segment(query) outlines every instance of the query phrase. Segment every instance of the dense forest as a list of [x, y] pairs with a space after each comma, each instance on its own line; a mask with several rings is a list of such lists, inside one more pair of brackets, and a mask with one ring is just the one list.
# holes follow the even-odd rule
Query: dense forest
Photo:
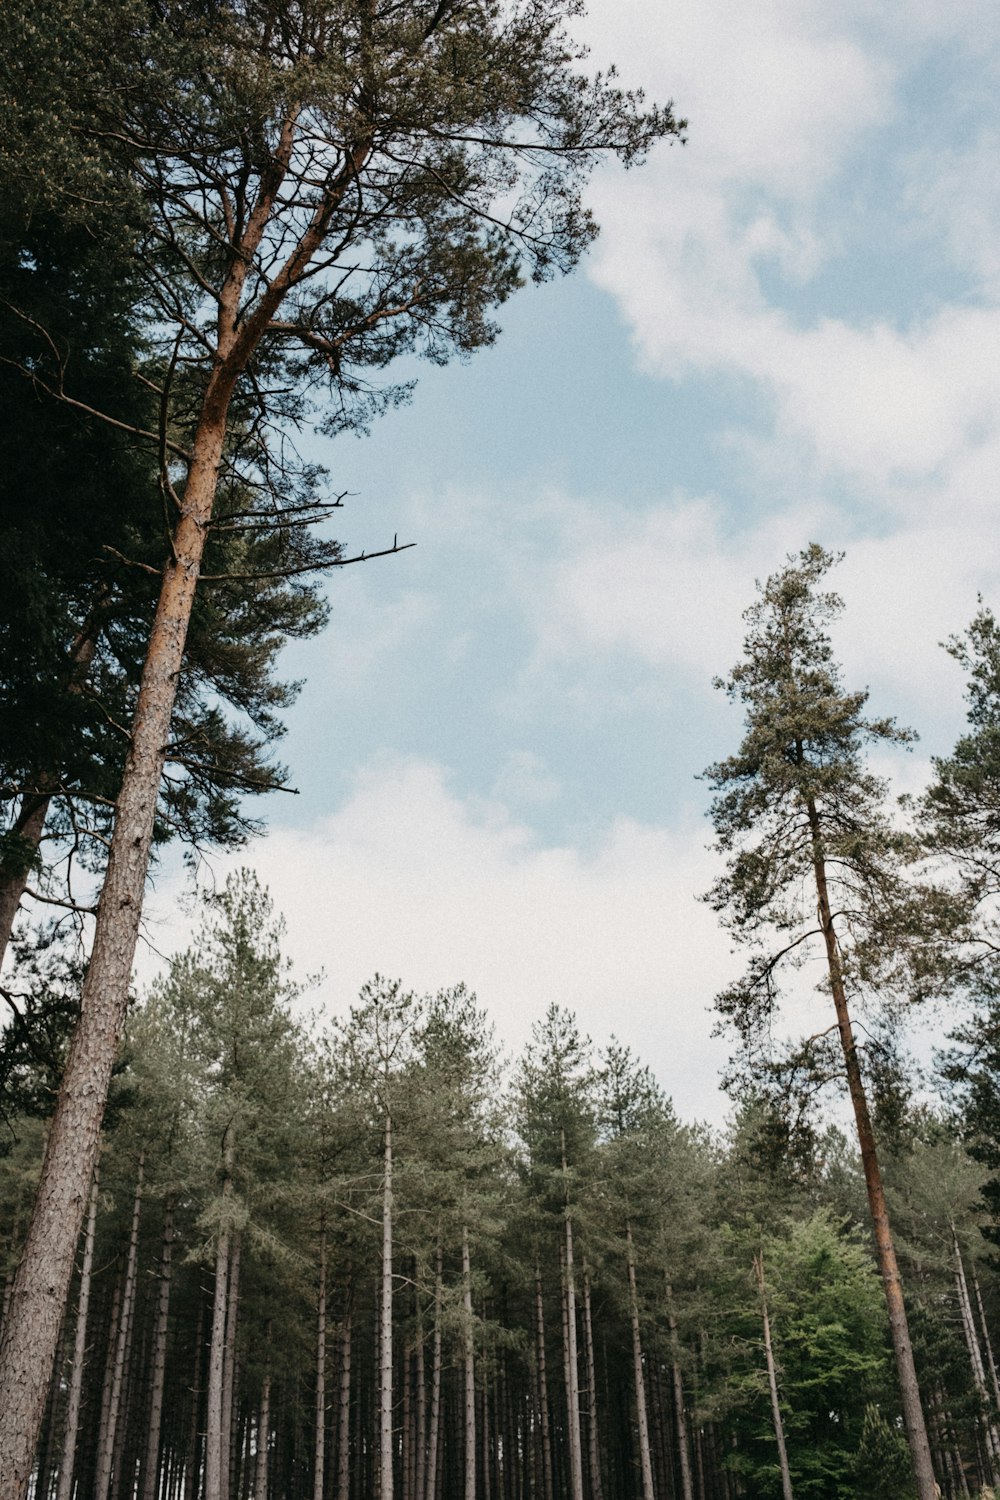
[[[642, 1061], [614, 1041], [596, 1053], [569, 1011], [553, 1003], [521, 1058], [502, 1062], [485, 1012], [463, 986], [422, 997], [376, 975], [346, 1019], [315, 1018], [281, 955], [281, 925], [252, 875], [243, 871], [215, 899], [196, 940], [133, 1012], [118, 1069], [39, 1446], [34, 1496], [185, 1497], [468, 1497], [617, 1500], [781, 1495], [779, 1434], [796, 1496], [910, 1495], [884, 1307], [870, 1245], [857, 1149], [838, 1125], [791, 1121], [772, 1099], [745, 1095], [725, 1133], [681, 1123]], [[982, 1168], [967, 1155], [967, 1119], [913, 1102], [899, 1073], [878, 1095], [879, 1135], [935, 1462], [945, 1495], [975, 1494], [998, 1477], [997, 1288], [982, 1232]], [[6, 1286], [30, 1207], [45, 1122], [25, 1113], [7, 1121], [1, 1166]]]

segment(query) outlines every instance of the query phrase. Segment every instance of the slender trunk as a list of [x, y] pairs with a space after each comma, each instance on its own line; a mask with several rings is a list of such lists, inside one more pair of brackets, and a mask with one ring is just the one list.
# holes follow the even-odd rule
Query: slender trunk
[[95, 1500], [104, 1500], [108, 1493], [111, 1477], [126, 1355], [131, 1332], [135, 1292], [139, 1229], [144, 1171], [144, 1156], [140, 1154], [134, 1200], [124, 1285], [122, 1293], [109, 1396], [106, 1425], [102, 1434], [94, 1487]]
[[643, 1500], [655, 1500], [649, 1434], [648, 1416], [641, 1342], [634, 1248], [631, 1225], [628, 1221], [626, 1227], [626, 1244], [630, 1318], [632, 1337], [633, 1367]]
[[350, 1406], [351, 1386], [353, 1293], [348, 1288], [342, 1331], [338, 1423], [338, 1469], [337, 1500], [349, 1500], [350, 1466]]
[[972, 1278], [987, 1357], [991, 1383], [996, 1410], [1000, 1412], [1000, 1384], [986, 1317], [979, 1281], [973, 1263]]
[[[579, 1375], [576, 1322], [576, 1303], [572, 1219], [567, 1197], [564, 1209], [564, 1232], [565, 1238], [563, 1263], [564, 1277], [565, 1356], [570, 1465], [571, 1500], [583, 1500], [582, 1449], [579, 1404]], [[563, 1132], [562, 1139], [562, 1163], [564, 1180], [568, 1171], [565, 1147], [565, 1136]]]
[[172, 1202], [168, 1199], [165, 1207], [158, 1303], [153, 1352], [153, 1369], [142, 1495], [142, 1500], [156, 1500], [158, 1493], [159, 1457], [166, 1361], [166, 1351], [171, 1282], [173, 1235], [173, 1221]]
[[425, 1490], [427, 1431], [426, 1378], [423, 1316], [419, 1288], [416, 1294], [416, 1320], [415, 1374], [416, 1384], [415, 1419], [416, 1438], [414, 1480], [414, 1500], [424, 1500]]
[[437, 1489], [440, 1422], [442, 1359], [442, 1330], [441, 1326], [443, 1293], [442, 1274], [443, 1253], [439, 1240], [436, 1255], [434, 1325], [432, 1352], [431, 1400], [428, 1449], [426, 1472], [426, 1500], [435, 1500]]
[[200, 1441], [200, 1417], [204, 1350], [203, 1343], [206, 1308], [204, 1296], [200, 1293], [194, 1348], [195, 1352], [191, 1401], [191, 1412], [189, 1432], [189, 1448], [184, 1478], [184, 1500], [196, 1500], [201, 1464]]
[[462, 1238], [463, 1345], [464, 1405], [464, 1500], [476, 1500], [476, 1439], [475, 1378], [470, 1256], [467, 1226], [463, 1225]]
[[[267, 1500], [268, 1490], [268, 1464], [270, 1437], [270, 1417], [271, 1373], [268, 1367], [263, 1377], [258, 1418], [257, 1443], [254, 1488], [254, 1500]], [[268, 1324], [268, 1335], [270, 1332], [270, 1324]]]
[[234, 1487], [237, 1452], [234, 1429], [234, 1406], [237, 1381], [237, 1328], [238, 1324], [242, 1236], [237, 1230], [231, 1239], [226, 1308], [226, 1325], [223, 1370], [220, 1469], [222, 1500], [228, 1500]]
[[782, 1483], [783, 1500], [793, 1500], [793, 1495], [778, 1393], [776, 1370], [772, 1346], [764, 1276], [763, 1257], [759, 1254], [754, 1257], [754, 1267], [759, 1291], [769, 1388]]
[[893, 1240], [874, 1134], [851, 1022], [841, 960], [829, 895], [819, 816], [813, 799], [806, 803], [812, 838], [814, 878], [817, 894], [819, 919], [824, 939], [831, 988], [860, 1149], [879, 1266], [883, 1285], [900, 1389], [903, 1414], [914, 1470], [918, 1500], [936, 1500], [936, 1485], [915, 1368], [901, 1280]]
[[585, 1364], [588, 1386], [588, 1452], [590, 1471], [591, 1500], [603, 1500], [600, 1458], [600, 1439], [597, 1414], [597, 1387], [591, 1312], [591, 1289], [589, 1271], [585, 1260], [583, 1267], [583, 1319], [585, 1350]]
[[[217, 1244], [208, 1378], [204, 1472], [204, 1500], [223, 1500], [224, 1391], [226, 1332], [231, 1235], [228, 1219], [228, 1205], [232, 1195], [232, 1173], [234, 1161], [234, 1146], [231, 1127], [227, 1127], [223, 1150], [222, 1223]], [[225, 1451], [225, 1463], [228, 1471], [228, 1446]]]
[[668, 1326], [670, 1336], [672, 1379], [682, 1485], [683, 1500], [693, 1500], [693, 1491], [689, 1452], [689, 1439], [684, 1397], [677, 1323], [674, 1310], [672, 1287], [669, 1278], [666, 1283]]
[[324, 1500], [325, 1445], [326, 1425], [326, 1328], [327, 1274], [326, 1233], [324, 1224], [320, 1232], [320, 1255], [317, 1318], [314, 1472], [313, 1477], [313, 1500]]
[[380, 1334], [379, 1500], [393, 1500], [393, 1436], [392, 1385], [393, 1363], [392, 1298], [393, 1212], [392, 1177], [392, 1118], [386, 1113], [384, 1128], [384, 1170], [383, 1203], [382, 1268], [379, 1328]]
[[542, 1444], [543, 1500], [554, 1500], [553, 1467], [547, 1380], [543, 1298], [540, 1268], [536, 1262], [535, 1274], [536, 1304], [536, 1334], [539, 1410]]
[[64, 1427], [62, 1454], [56, 1500], [71, 1500], [75, 1458], [83, 1384], [83, 1373], [86, 1360], [88, 1318], [90, 1297], [99, 1184], [99, 1169], [95, 1168], [87, 1215], [72, 1365]]
[[990, 1481], [995, 1484], [1000, 1476], [1000, 1442], [992, 1416], [986, 1382], [985, 1371], [979, 1346], [965, 1272], [956, 1231], [953, 1223], [951, 1229], [956, 1270], [955, 1277], [965, 1340], [970, 1360], [974, 1383], [982, 1405], [983, 1416], [982, 1420], [985, 1437]]

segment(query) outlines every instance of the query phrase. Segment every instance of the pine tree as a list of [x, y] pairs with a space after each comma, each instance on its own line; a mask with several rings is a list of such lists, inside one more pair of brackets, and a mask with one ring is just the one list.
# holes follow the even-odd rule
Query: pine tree
[[[907, 907], [903, 863], [908, 846], [887, 817], [884, 785], [864, 765], [864, 746], [907, 744], [912, 737], [889, 720], [865, 718], [866, 693], [845, 691], [835, 664], [827, 628], [843, 607], [837, 596], [820, 588], [835, 558], [814, 544], [760, 586], [760, 600], [745, 613], [748, 627], [743, 659], [720, 686], [746, 709], [746, 732], [738, 754], [709, 768], [706, 776], [717, 793], [711, 811], [720, 850], [729, 858], [726, 872], [713, 887], [709, 898], [739, 940], [756, 948], [746, 977], [721, 994], [716, 1003], [749, 1052], [766, 1053], [782, 964], [802, 967], [817, 947], [822, 965], [821, 989], [830, 996], [857, 1130], [919, 1500], [934, 1500], [935, 1482], [873, 1128], [848, 1001], [872, 992], [888, 1000], [895, 977], [892, 916]], [[771, 932], [781, 935], [777, 950], [763, 946]]]

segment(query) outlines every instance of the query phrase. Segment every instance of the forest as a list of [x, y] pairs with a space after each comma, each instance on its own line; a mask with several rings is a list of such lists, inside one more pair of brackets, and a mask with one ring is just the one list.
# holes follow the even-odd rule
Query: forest
[[[704, 895], [747, 965], [714, 1000], [717, 1029], [730, 1045], [728, 1127], [684, 1123], [643, 1060], [614, 1037], [596, 1049], [558, 993], [518, 1058], [502, 1054], [487, 1009], [462, 982], [428, 995], [376, 973], [345, 1016], [323, 1014], [283, 953], [283, 919], [248, 864], [212, 894], [199, 885], [193, 940], [141, 994], [132, 975], [150, 869], [172, 847], [197, 866], [262, 831], [257, 801], [290, 785], [275, 752], [299, 686], [280, 675], [281, 647], [323, 629], [333, 571], [406, 551], [398, 536], [353, 554], [331, 535], [344, 501], [307, 441], [364, 431], [411, 396], [420, 358], [439, 366], [492, 345], [508, 298], [574, 268], [597, 233], [584, 188], [599, 162], [638, 166], [654, 147], [684, 142], [687, 122], [588, 64], [574, 0], [120, 0], [9, 0], [0, 67], [0, 876], [0, 1500], [731, 1500], [735, 1497], [987, 1497], [1000, 1485], [998, 994], [1000, 629], [987, 603], [947, 648], [966, 673], [967, 728], [920, 794], [897, 800], [877, 769], [914, 737], [843, 680], [833, 644], [843, 606], [829, 582], [840, 558], [815, 542], [778, 560], [746, 609], [743, 655], [715, 684], [744, 715], [740, 745], [705, 770], [718, 875]], [[942, 1050], [919, 1068], [905, 1045], [910, 1011], [941, 1019]]]

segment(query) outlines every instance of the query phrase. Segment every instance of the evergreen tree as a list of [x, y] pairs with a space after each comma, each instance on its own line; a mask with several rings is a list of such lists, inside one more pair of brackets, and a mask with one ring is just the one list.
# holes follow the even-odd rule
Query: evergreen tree
[[[908, 845], [887, 816], [885, 785], [864, 765], [864, 746], [907, 744], [913, 737], [890, 720], [865, 717], [867, 694], [843, 689], [827, 629], [842, 607], [837, 596], [820, 588], [835, 558], [814, 544], [760, 586], [760, 600], [748, 610], [744, 657], [720, 686], [746, 709], [746, 732], [738, 754], [709, 768], [706, 775], [717, 793], [711, 811], [720, 849], [729, 859], [709, 898], [739, 940], [755, 948], [746, 977], [718, 996], [717, 1005], [750, 1054], [767, 1050], [782, 965], [802, 968], [817, 949], [823, 976], [818, 987], [831, 997], [862, 1159], [919, 1500], [934, 1500], [935, 1482], [869, 1106], [848, 1001], [873, 994], [886, 1001], [896, 980], [893, 918], [909, 906], [902, 868]], [[771, 932], [780, 935], [777, 949], [764, 946]]]

